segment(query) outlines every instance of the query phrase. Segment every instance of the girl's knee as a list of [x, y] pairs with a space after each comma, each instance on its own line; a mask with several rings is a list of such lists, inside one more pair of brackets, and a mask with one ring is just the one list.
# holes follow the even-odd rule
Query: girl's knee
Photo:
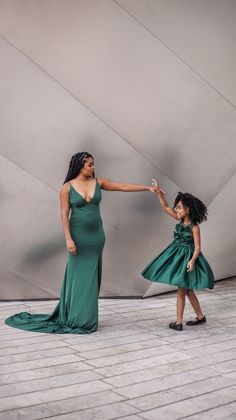
[[189, 289], [179, 287], [178, 289], [178, 293], [181, 295], [185, 296], [186, 295], [186, 291]]
[[187, 296], [194, 295], [194, 293], [193, 289], [186, 289], [186, 292]]

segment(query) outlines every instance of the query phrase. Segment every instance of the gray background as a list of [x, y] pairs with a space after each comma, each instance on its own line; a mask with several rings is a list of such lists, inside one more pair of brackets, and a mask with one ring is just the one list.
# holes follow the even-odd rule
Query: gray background
[[[202, 250], [212, 266], [217, 280], [235, 275], [236, 231], [235, 227], [236, 95], [235, 75], [236, 71], [236, 2], [232, 0], [69, 0], [0, 0], [0, 126], [1, 144], [0, 149], [1, 205], [0, 210], [1, 236], [0, 273], [1, 289], [0, 298], [49, 298], [58, 296], [66, 261], [66, 251], [60, 220], [58, 193], [65, 176], [71, 155], [84, 149], [95, 155], [96, 175], [123, 182], [150, 183], [151, 177], [157, 177], [171, 204], [178, 190], [188, 191], [200, 197], [209, 206], [209, 221], [202, 225]], [[170, 290], [168, 286], [153, 284], [141, 277], [139, 273], [151, 259], [171, 241], [175, 222], [162, 212], [157, 199], [150, 193], [133, 193], [103, 192], [102, 212], [107, 239], [104, 254], [102, 296], [144, 296]]]

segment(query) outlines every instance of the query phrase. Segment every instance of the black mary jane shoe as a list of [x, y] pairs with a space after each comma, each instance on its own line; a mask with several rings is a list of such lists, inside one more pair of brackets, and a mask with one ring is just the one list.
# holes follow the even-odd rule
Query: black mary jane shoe
[[178, 324], [175, 322], [174, 323], [170, 323], [169, 326], [169, 328], [173, 329], [177, 331], [182, 331], [183, 329], [183, 325], [182, 323]]
[[193, 321], [188, 321], [187, 320], [186, 325], [191, 326], [197, 325], [200, 324], [206, 323], [206, 318], [204, 315], [204, 317], [200, 319], [196, 317], [197, 318]]

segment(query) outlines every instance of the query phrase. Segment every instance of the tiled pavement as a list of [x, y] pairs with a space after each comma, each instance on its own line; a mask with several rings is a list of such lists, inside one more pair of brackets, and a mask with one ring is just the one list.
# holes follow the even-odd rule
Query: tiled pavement
[[[66, 335], [44, 334], [22, 331], [6, 326], [3, 321], [9, 315], [25, 310], [32, 312], [50, 313], [57, 302], [0, 302], [0, 420], [34, 420], [38, 419], [79, 420], [106, 420], [111, 419], [138, 420], [143, 419], [166, 420], [184, 419], [199, 420], [236, 419], [236, 279], [218, 282], [213, 291], [204, 291], [197, 293], [207, 318], [207, 324], [193, 327], [185, 327], [183, 332], [176, 332], [168, 328], [168, 323], [175, 319], [176, 292], [147, 299], [99, 299], [100, 323], [98, 332], [88, 335]], [[193, 317], [189, 303], [186, 307], [185, 320]]]

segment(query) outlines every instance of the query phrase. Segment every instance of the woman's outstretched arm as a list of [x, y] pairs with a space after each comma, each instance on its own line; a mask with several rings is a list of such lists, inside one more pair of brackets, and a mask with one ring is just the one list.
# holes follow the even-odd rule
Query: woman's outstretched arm
[[116, 191], [129, 192], [148, 191], [155, 192], [155, 190], [153, 186], [141, 185], [142, 184], [124, 183], [118, 183], [106, 178], [98, 178], [98, 181], [102, 189], [109, 191]]
[[175, 219], [178, 220], [177, 214], [176, 213], [169, 205], [164, 196], [164, 192], [163, 191], [158, 184], [155, 178], [152, 181], [152, 186], [153, 184], [155, 194], [158, 196], [162, 209], [168, 214]]

